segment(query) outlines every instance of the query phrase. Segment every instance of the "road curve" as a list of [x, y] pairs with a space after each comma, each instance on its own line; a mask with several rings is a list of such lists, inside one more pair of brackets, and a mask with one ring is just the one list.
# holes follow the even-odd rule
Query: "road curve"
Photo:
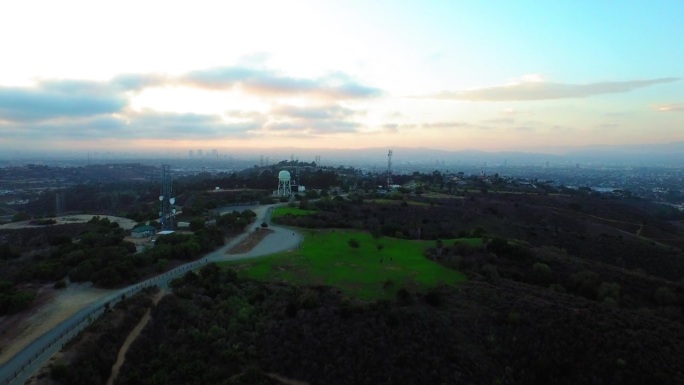
[[[302, 235], [292, 230], [270, 224], [270, 215], [274, 208], [285, 205], [285, 203], [260, 206], [254, 210], [257, 214], [255, 221], [245, 232], [236, 237], [220, 248], [195, 261], [179, 266], [174, 269], [130, 286], [123, 288], [88, 305], [35, 340], [6, 362], [0, 368], [0, 385], [23, 384], [57, 352], [69, 341], [75, 337], [104, 312], [105, 307], [113, 305], [121, 300], [123, 296], [129, 296], [138, 292], [143, 288], [156, 285], [164, 288], [168, 287], [168, 282], [190, 271], [197, 269], [209, 263], [253, 258], [266, 255], [289, 250], [299, 247], [303, 239]], [[244, 240], [251, 232], [258, 231], [265, 221], [273, 231], [249, 252], [240, 254], [229, 255], [225, 253]]]

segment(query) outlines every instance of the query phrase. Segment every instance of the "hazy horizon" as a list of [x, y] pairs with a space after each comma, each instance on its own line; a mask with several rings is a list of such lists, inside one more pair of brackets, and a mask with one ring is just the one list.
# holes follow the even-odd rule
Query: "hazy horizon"
[[593, 2], [547, 3], [528, 1], [455, 2], [351, 1], [311, 2], [307, 1], [230, 3], [204, 0], [189, 7], [179, 2], [119, 2], [106, 5], [72, 0], [62, 2], [32, 1], [0, 5], [5, 20], [0, 26], [3, 45], [3, 64], [0, 73], [0, 150], [6, 157], [24, 153], [70, 153], [107, 152], [141, 154], [180, 154], [202, 150], [267, 152], [287, 148], [321, 152], [374, 148], [428, 148], [446, 151], [515, 151], [559, 154], [588, 146], [625, 146], [666, 144], [684, 141], [683, 47], [668, 42], [683, 33], [684, 4], [670, 0], [610, 4]]

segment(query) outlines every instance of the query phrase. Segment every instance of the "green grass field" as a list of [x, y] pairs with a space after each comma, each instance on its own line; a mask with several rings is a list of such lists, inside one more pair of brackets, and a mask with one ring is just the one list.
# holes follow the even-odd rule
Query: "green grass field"
[[[371, 299], [394, 298], [398, 289], [405, 287], [410, 290], [424, 290], [439, 284], [454, 284], [467, 279], [463, 273], [442, 266], [426, 258], [423, 254], [425, 247], [434, 246], [435, 241], [414, 241], [383, 237], [375, 240], [370, 234], [356, 231], [334, 230], [315, 231], [307, 230], [301, 250], [245, 261], [225, 262], [222, 266], [235, 268], [242, 276], [265, 281], [282, 281], [298, 284], [319, 284], [336, 286], [348, 295], [363, 299]], [[360, 247], [354, 248], [349, 245], [350, 238], [358, 241]], [[462, 242], [479, 243], [481, 239], [461, 239]], [[455, 240], [445, 240], [445, 244]]]
[[314, 210], [306, 210], [297, 208], [287, 207], [279, 207], [274, 209], [271, 215], [272, 220], [273, 219], [284, 216], [288, 215], [299, 216], [307, 215], [317, 212]]

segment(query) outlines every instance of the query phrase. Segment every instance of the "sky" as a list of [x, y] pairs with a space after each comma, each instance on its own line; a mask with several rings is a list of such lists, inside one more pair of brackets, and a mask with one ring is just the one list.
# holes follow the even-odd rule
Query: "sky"
[[0, 2], [0, 152], [45, 151], [181, 152], [215, 149], [224, 154], [238, 148], [264, 149], [283, 147], [318, 149], [420, 147], [450, 150], [548, 150], [591, 145], [627, 145], [684, 141], [684, 2], [678, 0], [626, 1], [533, 1], [515, 0], [467, 1], [331, 1], [39, 1], [27, 0]]

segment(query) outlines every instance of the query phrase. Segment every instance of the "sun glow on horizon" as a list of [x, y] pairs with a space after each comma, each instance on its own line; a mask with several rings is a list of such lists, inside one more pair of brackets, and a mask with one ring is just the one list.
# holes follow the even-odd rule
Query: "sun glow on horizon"
[[[369, 3], [358, 0], [322, 2], [297, 1], [295, 5], [272, 1], [229, 3], [208, 0], [192, 7], [154, 1], [138, 4], [126, 0], [104, 9], [89, 2], [74, 0], [59, 3], [37, 1], [0, 4], [0, 13], [10, 16], [0, 26], [0, 36], [16, 36], [3, 41], [3, 70], [0, 74], [0, 150], [27, 148], [190, 148], [213, 143], [223, 146], [288, 146], [311, 148], [407, 146], [452, 149], [501, 149], [679, 141], [684, 140], [684, 94], [682, 90], [684, 51], [651, 43], [669, 38], [665, 31], [680, 28], [684, 7], [658, 0], [657, 5], [607, 8], [587, 2], [576, 4], [499, 1], [492, 3]], [[632, 27], [635, 20], [645, 27], [636, 30]], [[120, 28], [120, 20], [127, 20], [128, 28]]]

